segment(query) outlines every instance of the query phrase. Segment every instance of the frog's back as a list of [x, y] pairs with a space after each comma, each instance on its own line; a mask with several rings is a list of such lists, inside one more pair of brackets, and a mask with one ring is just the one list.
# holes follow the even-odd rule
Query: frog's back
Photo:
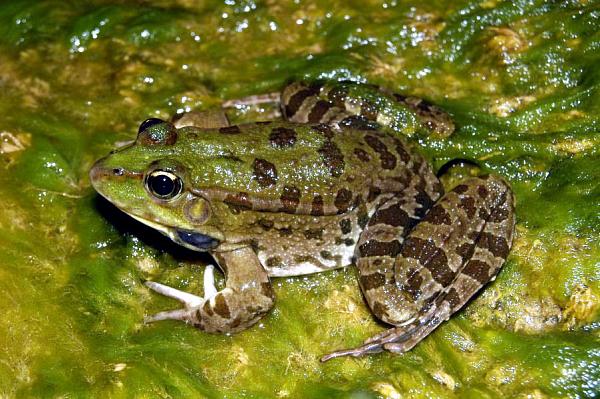
[[[192, 185], [199, 194], [212, 200], [222, 201], [229, 206], [242, 210], [281, 212], [316, 216], [342, 214], [356, 207], [359, 203], [373, 200], [381, 193], [403, 191], [417, 175], [425, 183], [436, 184], [438, 180], [422, 178], [433, 175], [429, 166], [422, 157], [410, 151], [402, 141], [393, 135], [372, 130], [334, 129], [324, 125], [309, 125], [286, 122], [261, 122], [206, 130], [185, 128], [180, 136], [184, 142], [179, 147], [190, 153], [183, 155], [191, 164], [189, 168]], [[438, 187], [432, 187], [431, 191], [438, 191]]]

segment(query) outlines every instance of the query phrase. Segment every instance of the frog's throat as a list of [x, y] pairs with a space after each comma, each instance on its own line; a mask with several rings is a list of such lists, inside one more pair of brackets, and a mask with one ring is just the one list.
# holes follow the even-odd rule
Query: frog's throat
[[207, 235], [192, 231], [173, 228], [175, 227], [166, 226], [143, 218], [132, 214], [129, 214], [132, 218], [160, 232], [171, 239], [173, 241], [189, 249], [197, 251], [207, 251], [217, 247], [220, 241]]

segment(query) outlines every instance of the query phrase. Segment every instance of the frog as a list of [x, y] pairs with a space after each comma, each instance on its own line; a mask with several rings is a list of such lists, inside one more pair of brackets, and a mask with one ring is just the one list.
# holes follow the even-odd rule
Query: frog
[[95, 190], [122, 211], [190, 250], [209, 253], [225, 276], [224, 289], [216, 290], [213, 265], [205, 267], [203, 297], [153, 281], [144, 282], [149, 289], [183, 303], [181, 308], [146, 317], [145, 321], [180, 320], [208, 333], [232, 334], [249, 328], [263, 318], [276, 303], [271, 278], [306, 275], [349, 266], [356, 267], [360, 289], [372, 315], [390, 327], [353, 348], [338, 350], [321, 357], [323, 361], [345, 356], [357, 357], [381, 352], [402, 353], [409, 351], [457, 311], [498, 274], [511, 249], [515, 227], [514, 196], [510, 185], [500, 176], [485, 173], [464, 180], [446, 192], [431, 164], [404, 137], [418, 131], [446, 137], [456, 129], [449, 113], [423, 99], [391, 93], [378, 87], [354, 83], [316, 83], [292, 82], [277, 96], [282, 119], [232, 125], [222, 109], [180, 116], [169, 121], [151, 118], [141, 123], [135, 141], [98, 160], [90, 170], [90, 181]]

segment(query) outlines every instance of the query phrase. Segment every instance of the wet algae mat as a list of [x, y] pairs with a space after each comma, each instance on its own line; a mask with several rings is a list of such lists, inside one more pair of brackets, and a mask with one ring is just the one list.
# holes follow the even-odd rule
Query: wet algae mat
[[[0, 397], [321, 397], [325, 398], [418, 397], [529, 397], [596, 397], [600, 395], [600, 133], [600, 1], [393, 1], [165, 1], [5, 1], [0, 4], [0, 305]], [[218, 107], [224, 100], [279, 90], [288, 80], [301, 78], [368, 82], [426, 98], [445, 107], [454, 117], [459, 130], [449, 139], [416, 136], [410, 139], [437, 168], [452, 158], [468, 158], [511, 181], [517, 198], [517, 236], [513, 251], [496, 281], [457, 315], [410, 352], [399, 356], [383, 354], [360, 359], [342, 359], [320, 364], [318, 358], [329, 351], [355, 344], [384, 328], [372, 318], [361, 297], [353, 268], [311, 276], [275, 280], [277, 307], [258, 325], [236, 336], [208, 335], [176, 321], [143, 325], [144, 315], [175, 307], [176, 303], [149, 292], [141, 283], [150, 278], [191, 292], [201, 292], [203, 266], [211, 259], [186, 252], [111, 207], [92, 191], [87, 175], [92, 162], [119, 143], [133, 138], [140, 121], [150, 116], [166, 118], [180, 111]], [[261, 110], [240, 109], [235, 120], [260, 118]]]

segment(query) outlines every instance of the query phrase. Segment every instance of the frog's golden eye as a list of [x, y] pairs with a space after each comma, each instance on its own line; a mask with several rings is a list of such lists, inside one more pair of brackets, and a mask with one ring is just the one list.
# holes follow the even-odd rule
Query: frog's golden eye
[[183, 188], [183, 182], [179, 177], [171, 172], [163, 170], [156, 170], [147, 175], [145, 183], [148, 191], [157, 198], [165, 200], [172, 199], [181, 193]]

